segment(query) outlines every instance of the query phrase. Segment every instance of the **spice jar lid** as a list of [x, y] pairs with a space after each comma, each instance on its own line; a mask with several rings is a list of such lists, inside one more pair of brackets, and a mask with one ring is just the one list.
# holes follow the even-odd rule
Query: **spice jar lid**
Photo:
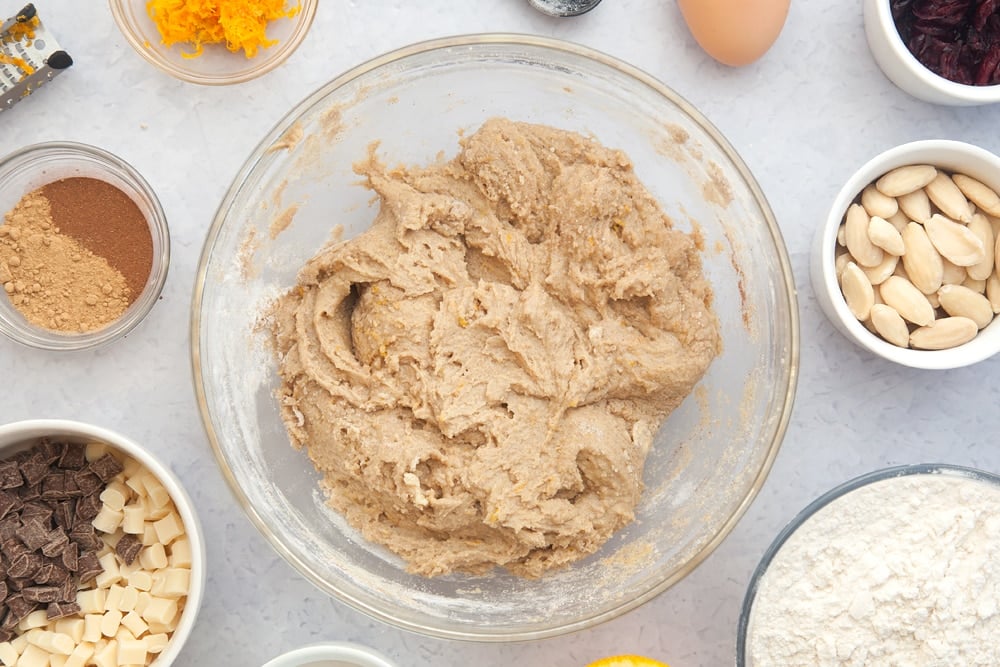
[[157, 197], [145, 179], [126, 161], [100, 148], [73, 142], [46, 142], [25, 147], [0, 159], [0, 285], [0, 332], [25, 345], [50, 350], [81, 350], [103, 345], [130, 332], [145, 318], [159, 297], [167, 276], [170, 246], [166, 219]]

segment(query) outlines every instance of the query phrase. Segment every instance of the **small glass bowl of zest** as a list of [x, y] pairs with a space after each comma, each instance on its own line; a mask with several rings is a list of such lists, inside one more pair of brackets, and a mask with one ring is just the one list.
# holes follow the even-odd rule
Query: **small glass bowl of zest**
[[822, 495], [797, 515], [776, 537], [752, 575], [739, 620], [737, 643], [737, 666], [839, 664], [1000, 665], [1000, 646], [994, 639], [1000, 635], [1000, 562], [993, 553], [1000, 538], [1000, 476], [984, 471], [945, 464], [918, 464], [881, 469], [855, 478]]
[[145, 318], [160, 297], [169, 267], [170, 241], [165, 214], [151, 186], [130, 164], [101, 148], [73, 142], [48, 142], [27, 146], [0, 159], [0, 289], [0, 333], [21, 344], [47, 350], [81, 350], [104, 345], [129, 333]]

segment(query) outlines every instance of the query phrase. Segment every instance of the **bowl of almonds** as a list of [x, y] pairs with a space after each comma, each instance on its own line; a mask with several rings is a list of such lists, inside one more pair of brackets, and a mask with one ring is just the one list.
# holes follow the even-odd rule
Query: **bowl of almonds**
[[201, 601], [205, 578], [205, 545], [192, 502], [172, 473], [142, 446], [109, 430], [78, 422], [62, 420], [36, 420], [0, 425], [0, 626], [0, 665], [150, 665], [164, 667], [174, 662], [193, 627]]
[[810, 274], [819, 303], [831, 322], [847, 337], [861, 347], [896, 363], [923, 369], [946, 369], [974, 364], [1000, 351], [1000, 279], [997, 272], [997, 240], [1000, 236], [1000, 158], [984, 149], [954, 140], [926, 140], [904, 144], [877, 155], [857, 171], [836, 196], [825, 223], [816, 235]]

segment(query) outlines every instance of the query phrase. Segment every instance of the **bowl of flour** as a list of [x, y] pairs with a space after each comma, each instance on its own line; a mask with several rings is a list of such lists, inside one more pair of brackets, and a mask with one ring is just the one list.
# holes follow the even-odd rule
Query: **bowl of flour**
[[819, 497], [794, 518], [772, 543], [752, 577], [740, 616], [737, 644], [737, 665], [751, 667], [770, 665], [1000, 665], [1000, 647], [994, 639], [1000, 635], [1000, 559], [995, 558], [995, 547], [1000, 541], [1000, 477], [987, 472], [944, 464], [922, 464], [886, 468], [855, 478]]

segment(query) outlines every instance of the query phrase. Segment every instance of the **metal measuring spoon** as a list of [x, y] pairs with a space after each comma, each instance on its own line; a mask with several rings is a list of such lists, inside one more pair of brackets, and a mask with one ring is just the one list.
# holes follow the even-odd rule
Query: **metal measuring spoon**
[[529, 0], [529, 4], [536, 9], [548, 15], [558, 17], [565, 17], [581, 15], [589, 11], [598, 5], [601, 0]]

